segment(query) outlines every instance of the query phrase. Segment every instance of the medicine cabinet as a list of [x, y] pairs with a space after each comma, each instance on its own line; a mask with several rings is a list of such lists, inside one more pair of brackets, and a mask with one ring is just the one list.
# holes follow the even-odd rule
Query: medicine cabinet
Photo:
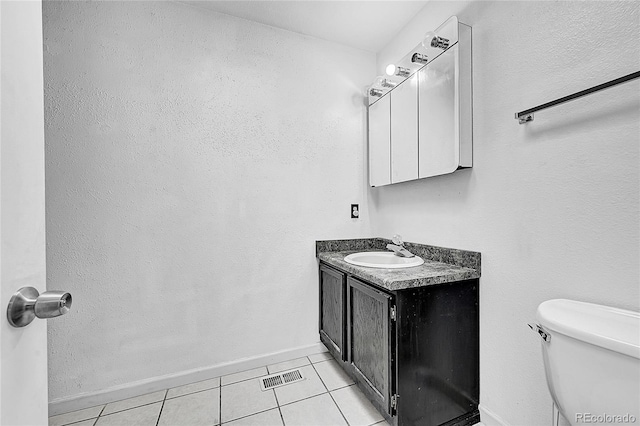
[[472, 167], [472, 91], [471, 58], [471, 27], [458, 22], [457, 17], [453, 16], [433, 32], [427, 33], [424, 43], [420, 44], [397, 63], [389, 66], [386, 71], [390, 76], [380, 78], [367, 90], [369, 102], [368, 120], [369, 128], [369, 171], [370, 185], [374, 187], [451, 173], [459, 169]]

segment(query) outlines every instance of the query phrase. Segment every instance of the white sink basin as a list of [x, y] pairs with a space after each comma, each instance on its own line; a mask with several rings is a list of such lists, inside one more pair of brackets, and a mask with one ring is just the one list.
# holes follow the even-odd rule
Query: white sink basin
[[424, 262], [422, 258], [415, 256], [411, 258], [401, 257], [396, 255], [392, 252], [360, 252], [348, 255], [344, 259], [346, 262], [354, 265], [377, 268], [392, 268], [396, 269], [401, 268], [407, 268], [422, 265]]

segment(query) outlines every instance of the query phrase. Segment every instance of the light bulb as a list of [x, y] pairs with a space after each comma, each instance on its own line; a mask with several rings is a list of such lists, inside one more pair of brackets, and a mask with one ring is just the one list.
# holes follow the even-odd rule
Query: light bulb
[[403, 77], [407, 77], [410, 75], [411, 71], [410, 69], [402, 67], [396, 67], [396, 71], [395, 75], [398, 76]]
[[437, 47], [442, 49], [445, 50], [449, 47], [449, 39], [444, 38], [442, 37], [436, 36], [437, 42]]
[[449, 47], [449, 39], [444, 38], [437, 35], [431, 31], [426, 33], [422, 41], [422, 45], [425, 49], [429, 49], [431, 47], [439, 48], [445, 50]]
[[386, 67], [386, 71], [385, 69], [387, 75], [391, 76], [395, 75], [396, 70], [396, 66], [394, 64], [390, 64]]
[[412, 56], [411, 60], [413, 63], [426, 64], [428, 61], [428, 56], [420, 53], [414, 53]]
[[390, 76], [397, 76], [406, 77], [410, 75], [410, 69], [399, 66], [394, 65], [396, 64], [389, 64], [386, 68], [386, 74]]
[[382, 96], [383, 92], [381, 89], [370, 87], [368, 90], [368, 94], [369, 96], [378, 97]]
[[431, 45], [435, 37], [435, 33], [431, 31], [425, 34], [422, 41], [422, 45], [425, 49], [429, 49], [431, 47], [435, 47]]
[[392, 88], [398, 85], [394, 82], [389, 80], [382, 76], [378, 76], [380, 77], [377, 77], [374, 83], [375, 86], [387, 88]]

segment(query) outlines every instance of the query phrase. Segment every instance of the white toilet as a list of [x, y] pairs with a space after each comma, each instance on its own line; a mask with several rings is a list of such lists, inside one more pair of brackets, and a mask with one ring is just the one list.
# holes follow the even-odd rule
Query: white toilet
[[558, 411], [571, 425], [598, 424], [640, 424], [640, 313], [589, 303], [560, 299], [546, 301], [539, 305], [537, 312], [537, 325], [529, 325], [542, 336], [542, 349], [548, 387], [554, 402], [554, 426], [559, 422]]

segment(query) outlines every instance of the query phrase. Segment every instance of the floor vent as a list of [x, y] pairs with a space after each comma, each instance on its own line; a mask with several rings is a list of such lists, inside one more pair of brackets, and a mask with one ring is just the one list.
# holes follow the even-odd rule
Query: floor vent
[[303, 380], [304, 378], [299, 368], [293, 370], [287, 371], [263, 377], [259, 379], [262, 391], [282, 386]]

